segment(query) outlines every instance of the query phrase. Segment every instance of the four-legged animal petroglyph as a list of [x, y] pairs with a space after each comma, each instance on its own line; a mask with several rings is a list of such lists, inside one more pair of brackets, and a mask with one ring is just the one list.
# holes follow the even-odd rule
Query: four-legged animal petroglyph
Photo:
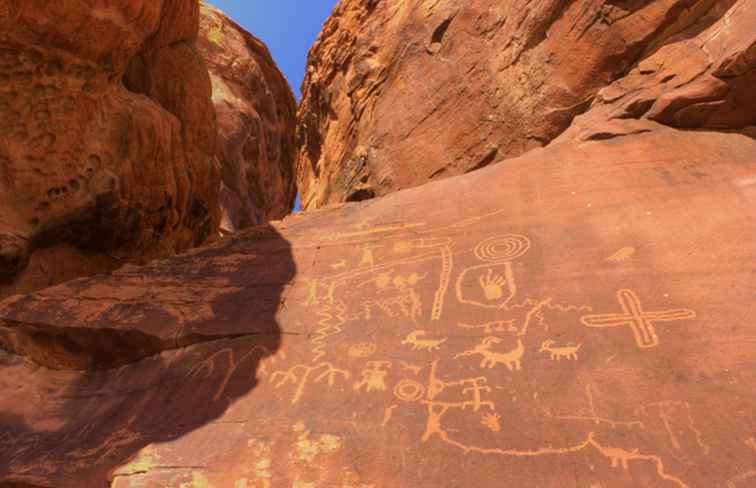
[[420, 339], [428, 334], [426, 330], [417, 330], [406, 336], [406, 338], [400, 343], [403, 345], [411, 345], [413, 351], [435, 351], [439, 350], [441, 345], [447, 341], [446, 338], [439, 340]]
[[566, 346], [561, 346], [557, 347], [554, 340], [545, 340], [538, 351], [542, 353], [549, 353], [551, 360], [561, 361], [562, 357], [568, 360], [578, 360], [578, 352], [583, 344], [569, 344]]
[[512, 351], [501, 353], [490, 350], [494, 344], [500, 344], [503, 340], [497, 337], [490, 336], [486, 338], [472, 350], [466, 351], [455, 355], [455, 359], [468, 356], [477, 355], [481, 355], [483, 358], [480, 365], [481, 368], [493, 368], [498, 364], [504, 364], [510, 371], [517, 370], [521, 370], [521, 360], [524, 355], [525, 349], [521, 339], [517, 338], [517, 347]]

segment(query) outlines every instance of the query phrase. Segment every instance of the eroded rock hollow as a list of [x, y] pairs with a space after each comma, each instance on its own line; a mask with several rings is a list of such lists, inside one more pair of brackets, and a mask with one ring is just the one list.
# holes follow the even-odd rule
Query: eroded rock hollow
[[34, 2], [1, 0], [0, 9], [0, 295], [42, 287], [83, 275], [111, 270], [125, 262], [139, 262], [188, 249], [215, 234], [219, 222], [218, 201], [219, 178], [213, 160], [215, 150], [216, 128], [209, 75], [195, 45], [199, 22], [199, 2], [164, 0], [131, 0]]

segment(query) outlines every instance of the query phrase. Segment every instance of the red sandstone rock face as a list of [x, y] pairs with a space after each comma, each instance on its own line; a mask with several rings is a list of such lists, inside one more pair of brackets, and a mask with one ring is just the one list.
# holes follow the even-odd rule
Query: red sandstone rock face
[[[734, 13], [753, 11], [751, 1], [674, 0], [605, 2], [594, 0], [556, 0], [543, 2], [475, 0], [466, 1], [446, 0], [420, 2], [346, 0], [340, 2], [310, 54], [299, 117], [298, 181], [304, 208], [377, 196], [439, 178], [465, 173], [547, 144], [567, 129], [574, 117], [610, 94], [602, 90], [631, 71], [653, 81], [665, 96], [647, 117], [677, 127], [727, 127], [753, 124], [752, 56], [753, 28]], [[717, 51], [718, 35], [707, 41], [697, 36], [721, 18], [724, 33], [732, 22], [741, 24], [736, 43], [726, 45], [742, 54], [700, 80], [694, 77], [706, 71], [710, 55], [724, 63], [727, 53]], [[661, 83], [659, 73], [672, 69], [680, 71], [678, 79]], [[699, 47], [678, 48], [689, 38], [699, 38]], [[631, 109], [643, 114], [647, 98]], [[625, 83], [646, 83], [631, 76]]]
[[216, 131], [209, 76], [194, 46], [198, 28], [199, 3], [195, 1], [109, 0], [86, 6], [74, 1], [36, 2], [0, 1], [0, 295], [43, 287], [78, 276], [111, 270], [124, 262], [139, 262], [185, 250], [204, 241], [216, 231], [219, 219], [217, 209], [219, 178], [213, 162]]
[[652, 122], [652, 131], [603, 140], [559, 142], [497, 166], [371, 201], [303, 214], [278, 225], [246, 231], [191, 254], [69, 283], [0, 303], [0, 343], [11, 352], [0, 357], [0, 480], [39, 487], [336, 486], [437, 488], [466, 486], [569, 487], [747, 488], [753, 485], [756, 418], [753, 309], [755, 234], [746, 231], [756, 225], [756, 141], [741, 134], [671, 129]]
[[754, 304], [756, 245], [756, 166], [751, 93], [743, 88], [754, 70], [753, 40], [756, 10], [751, 0], [718, 12], [704, 29], [664, 47], [598, 94], [591, 107], [551, 144], [500, 165], [363, 202], [300, 214], [281, 223], [248, 230], [188, 254], [0, 301], [0, 407], [0, 485], [57, 488], [89, 486], [134, 487], [455, 487], [462, 486], [571, 487], [747, 488], [756, 483], [756, 397]]
[[217, 114], [219, 135], [216, 154], [221, 166], [223, 185], [221, 192], [222, 230], [231, 231], [282, 218], [291, 211], [296, 194], [294, 171], [295, 151], [294, 141], [296, 102], [287, 81], [276, 65], [265, 45], [212, 6], [203, 4], [201, 8], [201, 34], [198, 46], [209, 68], [213, 85], [213, 100]]

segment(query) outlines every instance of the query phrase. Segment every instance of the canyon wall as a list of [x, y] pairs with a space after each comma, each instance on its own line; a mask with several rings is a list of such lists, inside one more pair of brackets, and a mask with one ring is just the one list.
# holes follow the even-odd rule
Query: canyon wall
[[219, 220], [218, 203], [219, 178], [214, 163], [216, 127], [208, 72], [195, 46], [199, 22], [199, 2], [110, 0], [86, 6], [81, 1], [27, 2], [2, 0], [0, 10], [0, 295], [43, 287], [82, 275], [108, 271], [128, 262], [140, 262], [189, 249], [216, 235]]
[[291, 212], [296, 194], [294, 163], [296, 156], [294, 138], [296, 110], [296, 101], [286, 79], [276, 65], [265, 45], [217, 9], [202, 2], [200, 24], [199, 51], [207, 63], [213, 86], [213, 100], [218, 122], [218, 136], [216, 155], [221, 169], [222, 183], [220, 202], [222, 215], [221, 228], [224, 232], [231, 232], [268, 221], [280, 219]]
[[[691, 95], [712, 108], [723, 97], [728, 99], [730, 115], [710, 116], [669, 107], [655, 119], [679, 127], [753, 125], [753, 110], [745, 102], [753, 100], [746, 87], [752, 74], [741, 69], [749, 63], [742, 60], [738, 68], [711, 73], [719, 82], [704, 86], [694, 77], [709, 63], [705, 40], [689, 60], [674, 45], [695, 37], [725, 16], [736, 21], [732, 8], [753, 9], [748, 1], [676, 0], [645, 1], [551, 0], [545, 2], [477, 0], [438, 0], [421, 2], [342, 0], [310, 52], [299, 115], [298, 140], [300, 145], [297, 174], [303, 208], [313, 208], [332, 203], [368, 199], [444, 177], [462, 174], [544, 146], [564, 132], [576, 116], [603, 100], [598, 92], [635, 70], [647, 78], [651, 63], [656, 73], [671, 63], [688, 74], [672, 80], [655, 79], [663, 90], [675, 90], [666, 98]], [[739, 42], [752, 42], [752, 32], [743, 32]], [[736, 76], [738, 86], [723, 94]], [[631, 112], [643, 112], [644, 104]]]

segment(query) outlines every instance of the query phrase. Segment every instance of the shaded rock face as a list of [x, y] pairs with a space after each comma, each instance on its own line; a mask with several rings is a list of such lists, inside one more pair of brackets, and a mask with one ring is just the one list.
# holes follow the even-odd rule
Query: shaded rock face
[[242, 232], [205, 249], [140, 268], [130, 266], [107, 277], [88, 278], [0, 302], [0, 344], [10, 352], [0, 355], [0, 481], [50, 487], [315, 486], [447, 487], [474, 486], [748, 487], [753, 484], [756, 370], [753, 366], [753, 300], [756, 241], [746, 230], [756, 224], [756, 141], [740, 134], [675, 130], [657, 124], [652, 131], [603, 140], [559, 142], [503, 164], [366, 202], [297, 215], [276, 226]]
[[281, 218], [291, 212], [296, 194], [294, 171], [295, 151], [294, 136], [295, 130], [296, 102], [287, 81], [276, 65], [265, 45], [212, 6], [202, 3], [201, 8], [201, 36], [198, 44], [200, 52], [208, 64], [213, 86], [213, 99], [218, 121], [218, 139], [216, 154], [221, 167], [223, 186], [221, 192], [222, 230], [229, 232]]
[[78, 276], [111, 270], [124, 262], [138, 262], [196, 247], [216, 232], [219, 219], [217, 209], [219, 177], [213, 162], [216, 129], [208, 72], [194, 45], [198, 27], [199, 4], [195, 1], [101, 1], [85, 6], [77, 2], [28, 2], [4, 0], [0, 4], [0, 295], [43, 287]]
[[[725, 127], [753, 125], [752, 72], [753, 28], [742, 27], [737, 49], [741, 56], [710, 72], [706, 81], [695, 77], [708, 69], [709, 57], [723, 57], [716, 49], [718, 36], [681, 49], [682, 40], [694, 38], [720, 19], [740, 23], [736, 11], [753, 10], [750, 2], [699, 0], [630, 1], [556, 0], [543, 2], [475, 0], [468, 1], [446, 0], [418, 2], [345, 0], [340, 2], [311, 51], [298, 118], [298, 181], [304, 209], [332, 203], [366, 199], [436, 179], [465, 173], [548, 144], [567, 129], [575, 117], [610, 94], [602, 90], [632, 71], [642, 74], [625, 82], [640, 85], [651, 79], [662, 92], [647, 94], [631, 112], [643, 112], [649, 97], [665, 95], [650, 118], [679, 127]], [[659, 83], [661, 71], [682, 70], [677, 79]], [[684, 100], [684, 108], [668, 104], [669, 99]]]

